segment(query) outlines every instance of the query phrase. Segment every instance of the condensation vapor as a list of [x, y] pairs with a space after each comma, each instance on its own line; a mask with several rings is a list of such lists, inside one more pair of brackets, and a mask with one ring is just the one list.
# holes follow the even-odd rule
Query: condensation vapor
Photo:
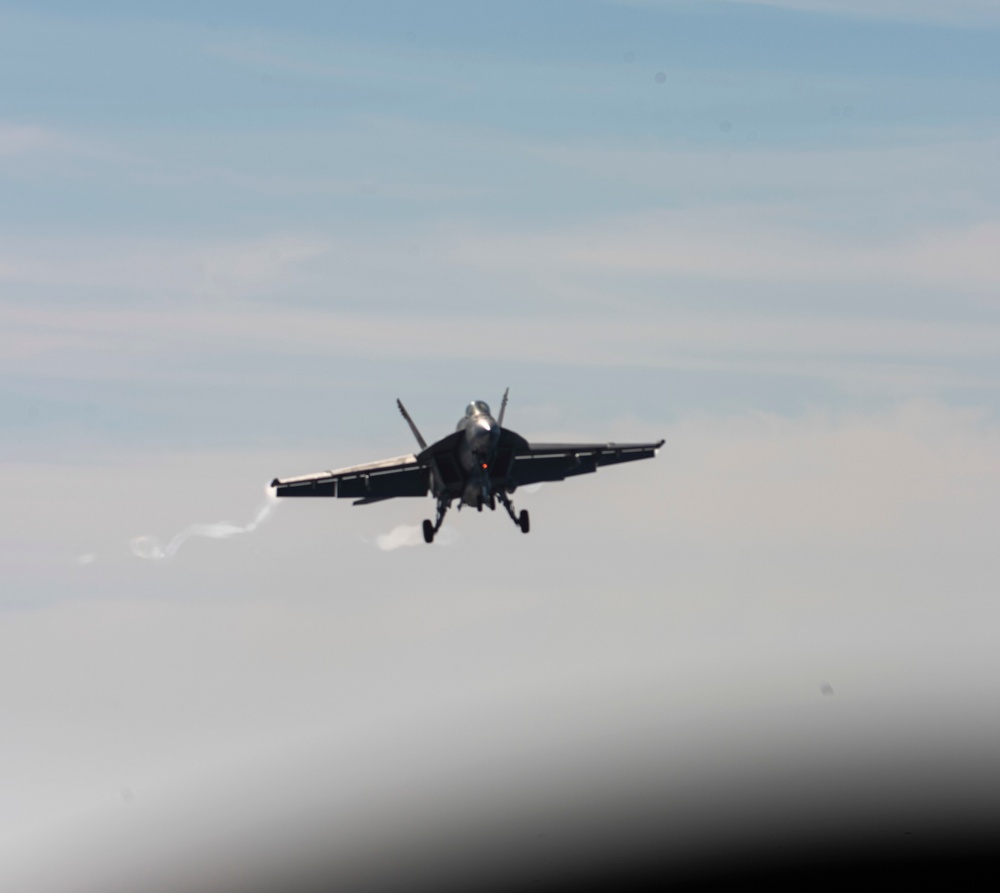
[[[404, 547], [421, 545], [425, 544], [421, 525], [398, 525], [390, 531], [375, 538], [375, 543], [381, 551], [391, 551]], [[457, 530], [448, 526], [443, 526], [436, 536], [434, 541], [436, 545], [454, 545], [458, 540], [459, 536]], [[518, 492], [529, 494], [538, 492], [542, 487], [541, 483], [521, 487]]]
[[[390, 551], [407, 546], [424, 545], [422, 527], [418, 525], [399, 525], [388, 533], [377, 536], [375, 542], [379, 549], [383, 551]], [[435, 538], [435, 545], [451, 545], [456, 541], [457, 535], [453, 528], [443, 526]]]
[[145, 535], [135, 537], [130, 542], [130, 550], [138, 557], [149, 560], [160, 560], [172, 558], [187, 539], [198, 536], [215, 539], [224, 539], [237, 535], [252, 532], [268, 519], [277, 506], [277, 500], [272, 490], [268, 487], [265, 500], [258, 508], [252, 520], [245, 525], [241, 526], [226, 522], [219, 522], [208, 524], [192, 524], [178, 533], [164, 546], [156, 537]]

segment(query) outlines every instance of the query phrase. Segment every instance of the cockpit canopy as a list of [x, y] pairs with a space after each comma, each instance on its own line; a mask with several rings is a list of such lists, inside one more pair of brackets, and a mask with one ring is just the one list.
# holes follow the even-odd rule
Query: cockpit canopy
[[468, 406], [465, 413], [467, 417], [470, 417], [477, 414], [485, 414], [491, 416], [492, 414], [487, 403], [483, 401], [473, 401]]

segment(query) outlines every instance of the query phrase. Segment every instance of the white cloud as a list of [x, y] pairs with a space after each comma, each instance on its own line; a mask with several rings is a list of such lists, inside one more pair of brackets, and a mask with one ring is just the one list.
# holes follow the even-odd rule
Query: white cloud
[[[868, 19], [882, 19], [902, 21], [925, 21], [958, 26], [990, 25], [1000, 23], [1000, 4], [993, 0], [889, 0], [725, 0], [730, 3], [747, 5], [772, 6], [795, 11]], [[615, 0], [626, 5], [659, 6], [668, 6], [684, 0]]]
[[1000, 286], [1000, 257], [991, 249], [1000, 239], [1000, 221], [991, 220], [967, 226], [940, 227], [900, 236], [863, 240], [860, 236], [817, 231], [791, 213], [782, 215], [779, 209], [753, 209], [742, 207], [721, 207], [713, 209], [665, 211], [626, 215], [584, 224], [527, 233], [469, 235], [457, 241], [454, 260], [491, 273], [515, 270], [583, 277], [590, 275], [698, 277], [703, 280], [747, 280], [765, 282], [830, 282], [868, 286], [889, 284], [934, 285], [989, 294]]
[[20, 159], [48, 155], [55, 155], [109, 161], [119, 165], [128, 158], [127, 154], [103, 141], [82, 135], [75, 132], [34, 124], [0, 120], [0, 159]]
[[760, 5], [768, 5], [807, 12], [813, 12], [862, 18], [877, 18], [899, 20], [922, 20], [959, 25], [1000, 24], [1000, 5], [994, 0], [916, 0], [729, 0], [733, 2]]
[[[230, 350], [317, 352], [345, 356], [425, 358], [444, 340], [455, 357], [788, 373], [898, 389], [993, 383], [984, 363], [973, 370], [967, 359], [997, 356], [1000, 332], [992, 323], [964, 322], [952, 305], [993, 302], [1000, 285], [1000, 224], [963, 177], [974, 176], [997, 146], [990, 144], [852, 153], [764, 153], [748, 158], [742, 172], [769, 191], [782, 182], [792, 193], [813, 183], [833, 194], [842, 186], [850, 195], [846, 218], [829, 204], [727, 204], [629, 213], [525, 230], [443, 224], [414, 234], [405, 227], [361, 236], [356, 232], [281, 232], [250, 239], [211, 241], [107, 238], [6, 240], [0, 274], [14, 300], [0, 305], [0, 356], [24, 371], [44, 363], [47, 375], [58, 368], [61, 357], [87, 358], [87, 373], [95, 377], [143, 375], [137, 355]], [[603, 177], [618, 169], [640, 179], [659, 169], [666, 177], [704, 179], [708, 162], [696, 153], [615, 153], [593, 149], [551, 153], [551, 160]], [[878, 205], [909, 210], [879, 234], [851, 225], [854, 198], [875, 189]], [[918, 212], [902, 198], [926, 169], [948, 184], [935, 200], [954, 214]], [[802, 297], [792, 314], [754, 311], [772, 286]], [[930, 321], [909, 320], [900, 295], [911, 288], [919, 297]], [[746, 310], [697, 312], [702, 297], [730, 308], [741, 297]], [[487, 329], [496, 337], [470, 341], [468, 328]], [[19, 284], [34, 289], [31, 303], [17, 298]], [[186, 364], [173, 363], [169, 375], [193, 375]], [[836, 313], [839, 292], [850, 310]], [[739, 175], [721, 187], [728, 194]]]
[[[358, 825], [356, 806], [397, 815], [402, 801], [419, 821], [463, 791], [476, 809], [510, 796], [513, 784], [556, 777], [571, 791], [583, 776], [618, 784], [615, 766], [675, 767], [685, 775], [744, 784], [759, 753], [804, 754], [803, 780], [850, 744], [870, 759], [876, 738], [898, 763], [900, 744], [982, 735], [982, 704], [995, 701], [998, 675], [995, 531], [1000, 520], [1000, 430], [983, 414], [912, 402], [885, 413], [690, 417], [651, 432], [668, 438], [658, 458], [549, 486], [526, 502], [536, 523], [525, 538], [499, 513], [462, 513], [463, 549], [403, 548], [391, 556], [356, 547], [359, 530], [388, 529], [399, 502], [359, 510], [333, 500], [298, 500], [256, 536], [155, 568], [109, 552], [83, 574], [57, 563], [78, 582], [57, 587], [61, 600], [8, 613], [0, 630], [0, 675], [19, 681], [4, 691], [5, 720], [17, 732], [0, 740], [6, 794], [0, 810], [6, 856], [25, 839], [14, 833], [35, 824], [41, 866], [64, 841], [50, 820], [80, 809], [65, 838], [103, 812], [143, 821], [182, 791], [168, 841], [212, 840], [220, 828], [239, 830], [247, 814], [273, 828], [307, 792], [328, 804], [324, 816]], [[188, 514], [198, 499], [226, 500], [257, 465], [300, 467], [278, 456], [243, 457], [238, 475], [229, 455], [147, 458], [142, 466], [31, 467], [9, 477], [2, 533], [51, 541], [76, 528], [92, 543], [116, 531], [134, 512]], [[122, 851], [105, 840], [87, 849], [94, 871]], [[238, 791], [251, 784], [261, 808], [248, 811]]]
[[748, 541], [782, 543], [785, 547], [802, 542], [838, 544], [890, 543], [904, 551], [913, 536], [933, 538], [935, 528], [943, 533], [957, 523], [966, 530], [946, 535], [982, 543], [1000, 496], [1000, 432], [978, 412], [956, 410], [922, 402], [909, 402], [884, 415], [814, 413], [796, 419], [761, 413], [739, 417], [688, 419], [667, 431], [669, 449], [660, 454], [672, 467], [667, 504], [655, 509], [658, 519], [672, 518], [672, 536], [733, 537]]
[[[396, 362], [427, 357], [435, 344], [448, 343], [451, 358], [564, 365], [573, 364], [768, 373], [812, 377], [903, 392], [949, 386], [996, 387], [999, 383], [989, 370], [964, 371], [969, 361], [994, 359], [1000, 349], [1000, 326], [984, 323], [932, 322], [854, 317], [828, 318], [764, 317], [738, 313], [708, 314], [651, 308], [645, 316], [606, 312], [577, 313], [570, 323], [561, 312], [539, 315], [526, 321], [503, 317], [448, 315], [372, 315], [295, 311], [282, 312], [245, 305], [222, 311], [181, 307], [174, 311], [114, 311], [40, 310], [0, 305], [0, 356], [26, 370], [37, 365], [50, 376], [60, 368], [52, 351], [65, 351], [78, 372], [81, 355], [87, 357], [88, 375], [102, 379], [165, 374], [160, 364], [137, 363], [132, 353], [117, 349], [125, 341], [133, 348], [142, 343], [144, 361], [177, 351], [180, 344], [188, 355], [240, 350], [382, 358]], [[204, 381], [205, 372], [174, 363], [169, 374], [175, 380]], [[469, 329], [490, 331], [489, 340], [468, 340]]]
[[64, 138], [53, 130], [32, 125], [22, 125], [0, 122], [0, 157], [18, 155], [36, 151], [46, 151], [61, 148], [64, 144]]
[[[328, 62], [313, 62], [296, 55], [276, 52], [266, 43], [245, 41], [241, 43], [211, 44], [206, 46], [203, 51], [208, 55], [245, 66], [268, 71], [279, 70], [321, 79], [344, 81], [356, 80], [366, 72], [362, 69]], [[319, 48], [329, 54], [336, 53], [339, 47], [323, 46]]]
[[32, 246], [20, 246], [5, 257], [0, 256], [0, 281], [16, 284], [124, 289], [155, 296], [170, 295], [176, 302], [204, 298], [231, 298], [252, 294], [287, 278], [296, 267], [331, 250], [330, 240], [312, 236], [278, 234], [267, 237], [243, 240], [195, 241], [139, 241], [126, 238], [52, 240]]

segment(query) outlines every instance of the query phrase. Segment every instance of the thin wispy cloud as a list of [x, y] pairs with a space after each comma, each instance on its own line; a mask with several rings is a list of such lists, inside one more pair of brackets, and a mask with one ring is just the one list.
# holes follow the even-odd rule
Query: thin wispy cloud
[[[175, 381], [204, 381], [204, 372], [178, 367], [168, 372], [148, 360], [169, 353], [181, 339], [188, 350], [208, 354], [264, 349], [275, 354], [379, 358], [389, 362], [425, 359], [428, 345], [447, 340], [452, 359], [563, 365], [588, 365], [727, 371], [754, 371], [896, 385], [904, 380], [937, 388], [962, 383], [996, 388], [1000, 381], [984, 368], [971, 375], [962, 372], [965, 362], [994, 359], [1000, 350], [1000, 327], [991, 323], [918, 321], [906, 319], [871, 319], [854, 314], [832, 317], [779, 316], [733, 312], [715, 314], [652, 308], [644, 320], [626, 319], [615, 313], [578, 313], [570, 327], [558, 312], [536, 315], [528, 325], [514, 318], [490, 317], [338, 314], [315, 311], [277, 311], [246, 306], [238, 313], [207, 310], [71, 312], [0, 306], [0, 356], [23, 364], [35, 359], [51, 372], [56, 367], [51, 350], [64, 350], [78, 369], [81, 348], [88, 357], [88, 374], [103, 379], [155, 377], [160, 382], [166, 373]], [[145, 345], [142, 364], [114, 350], [124, 337]], [[494, 336], [487, 342], [467, 342], [469, 329], [486, 327]]]
[[21, 245], [15, 253], [8, 250], [0, 255], [0, 281], [16, 284], [57, 287], [68, 286], [130, 290], [149, 296], [169, 294], [174, 301], [213, 297], [237, 297], [255, 293], [280, 281], [285, 282], [297, 267], [330, 251], [332, 241], [319, 235], [279, 234], [240, 240], [139, 240], [127, 238], [53, 239], [35, 246]]
[[773, 6], [792, 10], [869, 19], [883, 19], [899, 21], [925, 21], [945, 24], [973, 26], [985, 24], [1000, 24], [1000, 6], [993, 0], [903, 0], [728, 0], [732, 2], [750, 5]]
[[[277, 52], [266, 44], [259, 42], [245, 42], [215, 43], [207, 45], [203, 50], [207, 55], [245, 66], [265, 70], [277, 70], [327, 80], [343, 80], [355, 78], [364, 73], [352, 66], [335, 64], [328, 61], [320, 62], [309, 61], [294, 55]], [[331, 47], [326, 48], [329, 53]]]
[[[944, 2], [938, 0], [719, 0], [723, 3], [752, 6], [769, 6], [793, 11], [865, 19], [900, 21], [932, 22], [949, 25], [970, 26], [1000, 24], [1000, 8], [994, 0], [951, 0]], [[624, 5], [671, 7], [687, 4], [689, 0], [614, 0]]]
[[954, 409], [917, 399], [880, 414], [811, 412], [794, 419], [760, 411], [727, 418], [691, 417], [666, 431], [672, 467], [685, 473], [668, 471], [671, 509], [657, 509], [652, 504], [655, 493], [634, 496], [660, 518], [670, 515], [676, 536], [686, 535], [678, 528], [698, 529], [705, 543], [725, 529], [747, 539], [789, 542], [813, 540], [826, 536], [887, 541], [904, 552], [916, 529], [924, 536], [930, 529], [955, 523], [965, 504], [969, 512], [970, 531], [998, 512], [992, 505], [1000, 478], [1000, 431], [983, 411]]
[[[598, 273], [620, 276], [698, 277], [699, 281], [821, 282], [873, 286], [891, 284], [945, 287], [982, 295], [994, 293], [1000, 284], [1000, 261], [992, 250], [1000, 236], [1000, 220], [988, 219], [961, 225], [926, 225], [900, 232], [825, 230], [793, 206], [760, 207], [743, 205], [631, 213], [533, 230], [443, 226], [422, 235], [419, 265], [406, 256], [404, 239], [372, 242], [339, 234], [274, 235], [228, 243], [196, 245], [173, 241], [90, 240], [77, 243], [41, 240], [0, 257], [0, 282], [58, 288], [69, 286], [126, 290], [150, 300], [168, 297], [172, 305], [194, 302], [204, 297], [234, 298], [287, 295], [281, 302], [296, 305], [306, 285], [312, 294], [324, 280], [366, 284], [370, 274], [400, 288], [416, 273], [450, 278], [457, 288], [460, 274], [557, 276], [570, 283]], [[396, 250], [401, 256], [396, 266], [386, 264]]]
[[[463, 818], [491, 809], [540, 817], [537, 780], [562, 776], [576, 806], [652, 755], [668, 784], [685, 772], [695, 809], [723, 778], [729, 791], [760, 778], [739, 734], [758, 705], [771, 704], [750, 750], [799, 760], [807, 789], [819, 766], [834, 796], [810, 798], [809, 810], [846, 807], [835, 781], [926, 734], [943, 766], [965, 766], [966, 741], [994, 754], [998, 670], [995, 531], [1000, 527], [1000, 201], [995, 2], [972, 0], [683, 0], [600, 2], [554, 17], [550, 4], [274, 4], [172, 5], [168, 21], [149, 4], [60, 15], [14, 0], [0, 30], [0, 77], [15, 89], [0, 120], [0, 397], [4, 410], [5, 509], [0, 518], [0, 670], [9, 681], [0, 746], [4, 854], [35, 827], [38, 863], [73, 884], [110, 889], [100, 878], [132, 859], [140, 885], [161, 864], [121, 831], [160, 797], [173, 800], [177, 834], [150, 834], [190, 877], [219, 878], [249, 845], [270, 854], [323, 827], [299, 806], [318, 803], [373, 860], [406, 795], [419, 860], [429, 821], [460, 787]], [[468, 398], [497, 399], [508, 383], [516, 397], [504, 421], [538, 442], [666, 440], [658, 458], [516, 493], [534, 523], [526, 538], [500, 514], [452, 512], [431, 549], [418, 521], [434, 514], [433, 498], [354, 509], [345, 500], [296, 500], [278, 518], [258, 488], [273, 476], [344, 466], [416, 448], [392, 402], [402, 396], [431, 439], [448, 432]], [[87, 836], [102, 803], [118, 817], [105, 842]], [[968, 773], [969, 804], [977, 804], [990, 771]], [[10, 890], [45, 888], [1, 869]], [[937, 803], [919, 778], [907, 803]], [[895, 729], [904, 700], [918, 734]], [[58, 815], [81, 817], [64, 835], [54, 831]], [[567, 762], [572, 742], [600, 742]], [[957, 704], [974, 724], [950, 721]]]
[[531, 233], [469, 235], [457, 243], [454, 259], [490, 273], [517, 269], [566, 275], [602, 273], [623, 276], [672, 276], [710, 279], [773, 282], [836, 282], [870, 286], [891, 283], [926, 286], [934, 285], [992, 294], [1000, 284], [1000, 259], [992, 249], [1000, 238], [1000, 221], [993, 220], [962, 227], [945, 227], [899, 237], [865, 238], [857, 235], [824, 233], [778, 220], [767, 210], [722, 207], [710, 210], [663, 211], [622, 216], [595, 223]]
[[20, 125], [7, 122], [0, 122], [0, 157], [13, 156], [40, 150], [48, 151], [62, 148], [65, 144], [64, 138], [53, 130], [33, 125]]
[[107, 140], [66, 128], [62, 129], [23, 121], [0, 120], [0, 161], [5, 159], [9, 161], [51, 157], [64, 157], [109, 162], [119, 166], [136, 161], [127, 152]]
[[[644, 321], [616, 319], [600, 313], [581, 314], [570, 328], [557, 314], [539, 314], [527, 328], [521, 322], [503, 317], [394, 316], [326, 313], [315, 311], [278, 312], [245, 307], [243, 313], [230, 315], [218, 311], [180, 310], [176, 312], [108, 311], [79, 314], [0, 307], [0, 317], [12, 340], [30, 336], [30, 328], [50, 328], [58, 332], [93, 333], [101, 338], [118, 338], [126, 332], [170, 335], [191, 334], [192, 345], [214, 343], [231, 349], [250, 346], [268, 339], [271, 346], [282, 351], [329, 349], [340, 353], [364, 355], [422, 357], [424, 340], [437, 332], [457, 340], [450, 356], [499, 358], [514, 355], [529, 362], [548, 356], [553, 362], [578, 360], [577, 351], [590, 351], [595, 361], [622, 359], [639, 346], [674, 348], [686, 345], [693, 350], [745, 350], [792, 355], [849, 353], [900, 357], [924, 355], [928, 357], [995, 356], [999, 327], [989, 324], [840, 317], [780, 317], [734, 313], [723, 314], [660, 311]], [[497, 335], [498, 345], [456, 343], [474, 320]]]

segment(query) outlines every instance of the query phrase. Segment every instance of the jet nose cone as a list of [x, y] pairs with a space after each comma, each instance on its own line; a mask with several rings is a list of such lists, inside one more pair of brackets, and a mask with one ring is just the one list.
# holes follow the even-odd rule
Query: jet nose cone
[[500, 429], [492, 419], [479, 418], [468, 431], [470, 445], [477, 456], [484, 457], [491, 452], [499, 439]]

